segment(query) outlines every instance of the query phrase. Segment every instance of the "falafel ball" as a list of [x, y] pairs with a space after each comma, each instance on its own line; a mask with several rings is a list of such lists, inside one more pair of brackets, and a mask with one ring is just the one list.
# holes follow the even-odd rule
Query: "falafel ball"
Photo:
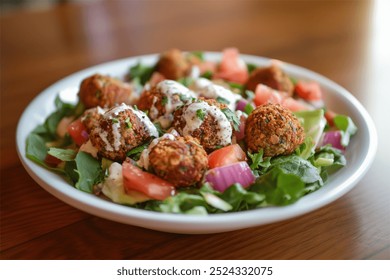
[[305, 136], [304, 130], [299, 121], [292, 113], [292, 112], [278, 104], [267, 104], [257, 107], [248, 117], [245, 127], [245, 139], [249, 152], [256, 153], [261, 149], [263, 149], [265, 157], [271, 157], [281, 155], [287, 155], [292, 153], [298, 146], [304, 142]]
[[201, 181], [208, 166], [208, 162], [207, 153], [199, 143], [198, 140], [190, 136], [178, 137], [174, 140], [167, 138], [160, 140], [151, 150], [149, 154], [149, 164], [150, 170], [160, 177], [170, 182], [176, 187], [189, 187]]
[[288, 96], [292, 96], [294, 90], [294, 86], [290, 79], [284, 71], [276, 64], [272, 64], [271, 66], [263, 68], [258, 68], [253, 71], [250, 75], [246, 85], [247, 90], [255, 91], [258, 84], [263, 84], [280, 91], [287, 92]]
[[213, 99], [205, 99], [201, 98], [195, 102], [186, 105], [175, 111], [172, 126], [180, 135], [185, 136], [189, 135], [197, 139], [203, 147], [208, 153], [218, 148], [226, 146], [231, 144], [233, 133], [233, 126], [224, 112], [224, 110], [229, 110], [226, 104], [219, 103]]
[[93, 127], [90, 133], [90, 139], [94, 147], [98, 149], [100, 155], [109, 159], [116, 161], [123, 161], [126, 157], [127, 152], [154, 137], [158, 137], [158, 133], [156, 128], [146, 115], [142, 112], [122, 103], [121, 105], [113, 107], [100, 116], [97, 126]]
[[101, 108], [101, 107], [98, 106], [96, 107], [85, 110], [83, 114], [81, 116], [81, 121], [85, 127], [87, 132], [90, 133], [95, 127], [99, 126], [99, 121], [101, 117], [105, 112], [106, 110]]
[[178, 49], [172, 49], [163, 53], [160, 57], [158, 63], [157, 61], [156, 70], [167, 78], [167, 79], [176, 80], [187, 75], [190, 70], [191, 65], [184, 54]]
[[190, 53], [185, 53], [178, 49], [171, 49], [162, 54], [161, 55], [156, 65], [156, 71], [162, 74], [166, 78], [172, 80], [176, 80], [183, 77], [187, 76], [191, 71], [192, 65], [198, 65], [202, 62], [197, 56]]
[[86, 108], [90, 108], [94, 107], [99, 106], [103, 108], [108, 108], [122, 103], [129, 104], [133, 104], [137, 98], [132, 86], [121, 81], [117, 79], [111, 77], [98, 74], [95, 74], [87, 78], [82, 81], [80, 87], [78, 94], [79, 98]]
[[172, 113], [179, 107], [190, 101], [192, 98], [196, 98], [196, 94], [188, 89], [188, 88], [177, 82], [172, 80], [163, 80], [149, 90], [145, 90], [142, 94], [138, 103], [139, 109], [150, 112], [148, 114], [151, 120], [159, 122], [164, 129], [169, 127], [173, 119]]

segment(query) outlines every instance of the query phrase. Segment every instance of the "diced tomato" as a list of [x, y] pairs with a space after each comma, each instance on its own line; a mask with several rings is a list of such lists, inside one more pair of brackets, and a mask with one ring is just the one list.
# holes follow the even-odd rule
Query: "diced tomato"
[[81, 119], [79, 118], [73, 122], [68, 126], [67, 130], [69, 134], [72, 138], [75, 143], [79, 146], [80, 146], [88, 140], [88, 134], [85, 127], [81, 121]]
[[208, 162], [210, 169], [214, 168], [227, 165], [238, 162], [247, 160], [245, 152], [244, 152], [238, 144], [234, 144], [219, 149], [214, 151], [208, 155]]
[[212, 78], [219, 78], [223, 79], [240, 84], [244, 84], [247, 80], [249, 76], [246, 64], [239, 57], [239, 53], [238, 49], [234, 48], [228, 48], [223, 51], [223, 56], [221, 62], [217, 71]]
[[334, 126], [334, 119], [337, 114], [334, 112], [330, 110], [326, 110], [324, 115], [327, 121], [330, 126]]
[[314, 101], [321, 100], [322, 98], [322, 92], [320, 87], [318, 83], [313, 81], [308, 82], [302, 81], [298, 81], [295, 87], [295, 92], [302, 98], [309, 101]]
[[293, 112], [309, 110], [311, 109], [309, 106], [297, 100], [290, 97], [288, 97], [282, 101], [281, 105], [286, 108]]
[[208, 72], [214, 73], [216, 70], [217, 66], [215, 62], [209, 61], [203, 61], [198, 65], [197, 65], [201, 74], [205, 74], [203, 73]]
[[269, 103], [276, 104], [282, 104], [283, 97], [282, 93], [267, 86], [262, 84], [258, 84], [255, 91], [255, 95], [253, 101], [254, 102], [256, 106], [258, 106]]
[[273, 89], [263, 84], [259, 84], [256, 88], [254, 97], [253, 101], [257, 107], [258, 106], [269, 103], [274, 104], [279, 104], [288, 109], [294, 112], [296, 111], [311, 110], [309, 106], [292, 98], [293, 97], [287, 97], [286, 93]]
[[175, 189], [172, 184], [160, 178], [153, 174], [146, 172], [129, 162], [126, 161], [122, 163], [123, 181], [125, 191], [130, 191], [135, 190], [143, 193], [149, 197], [158, 200], [163, 200], [175, 194]]
[[59, 159], [49, 154], [47, 154], [44, 160], [44, 161], [48, 166], [53, 167], [57, 167], [62, 161]]

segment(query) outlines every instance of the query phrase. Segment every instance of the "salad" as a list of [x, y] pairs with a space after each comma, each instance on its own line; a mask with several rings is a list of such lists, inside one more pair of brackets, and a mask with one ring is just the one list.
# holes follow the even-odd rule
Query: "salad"
[[62, 176], [77, 189], [131, 207], [160, 212], [190, 214], [207, 214], [240, 211], [264, 207], [288, 205], [323, 186], [329, 175], [346, 164], [345, 151], [357, 128], [350, 117], [331, 111], [323, 102], [323, 93], [319, 84], [314, 81], [296, 79], [284, 72], [282, 62], [272, 60], [267, 67], [245, 63], [240, 57], [237, 48], [224, 49], [221, 61], [206, 61], [202, 52], [185, 52], [175, 49], [162, 53], [154, 65], [144, 65], [141, 60], [135, 65], [129, 65], [129, 74], [121, 80], [99, 72], [80, 81], [77, 104], [65, 103], [58, 95], [55, 101], [56, 110], [48, 116], [44, 123], [38, 126], [29, 134], [26, 144], [26, 155], [29, 159]]

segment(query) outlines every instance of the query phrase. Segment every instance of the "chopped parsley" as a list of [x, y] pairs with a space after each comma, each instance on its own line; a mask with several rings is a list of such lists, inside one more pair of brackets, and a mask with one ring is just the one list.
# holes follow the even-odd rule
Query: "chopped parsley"
[[131, 123], [129, 118], [130, 117], [126, 118], [125, 123], [127, 128], [132, 129], [132, 123]]
[[163, 96], [162, 100], [161, 101], [162, 106], [165, 106], [168, 102], [168, 97], [167, 96]]
[[202, 109], [198, 109], [196, 112], [197, 117], [201, 120], [203, 121], [205, 117], [205, 113]]
[[254, 109], [252, 105], [249, 103], [247, 103], [244, 108], [244, 112], [248, 115], [250, 115]]
[[111, 119], [113, 123], [119, 123], [119, 120], [117, 118], [113, 118]]

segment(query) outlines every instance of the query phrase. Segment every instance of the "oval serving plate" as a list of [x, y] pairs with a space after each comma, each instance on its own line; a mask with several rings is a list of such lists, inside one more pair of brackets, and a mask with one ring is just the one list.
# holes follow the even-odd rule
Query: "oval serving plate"
[[[345, 89], [321, 75], [301, 67], [286, 63], [281, 64], [282, 69], [289, 75], [296, 78], [318, 81], [324, 91], [326, 105], [333, 110], [351, 116], [358, 128], [357, 134], [353, 137], [346, 153], [347, 162], [346, 166], [330, 176], [324, 187], [302, 198], [292, 205], [280, 207], [272, 207], [233, 213], [213, 214], [206, 216], [198, 216], [162, 213], [136, 209], [114, 203], [76, 189], [65, 181], [62, 177], [38, 165], [26, 158], [25, 151], [26, 138], [33, 128], [42, 123], [49, 114], [55, 110], [54, 100], [58, 93], [62, 92], [61, 97], [66, 97], [67, 101], [76, 101], [78, 85], [85, 77], [97, 73], [118, 77], [123, 77], [127, 74], [129, 67], [139, 62], [151, 65], [157, 61], [158, 55], [154, 54], [118, 60], [95, 66], [75, 73], [57, 82], [38, 95], [27, 107], [19, 120], [16, 137], [18, 154], [23, 165], [32, 178], [47, 191], [64, 202], [85, 212], [107, 219], [123, 223], [166, 232], [194, 234], [223, 232], [262, 225], [284, 220], [310, 212], [334, 201], [351, 190], [364, 175], [369, 168], [374, 158], [377, 147], [377, 137], [375, 127], [371, 118], [363, 106]], [[271, 59], [247, 55], [240, 55], [245, 62], [261, 66], [266, 66], [270, 64]], [[221, 53], [205, 52], [205, 59], [216, 61], [221, 60]]]

